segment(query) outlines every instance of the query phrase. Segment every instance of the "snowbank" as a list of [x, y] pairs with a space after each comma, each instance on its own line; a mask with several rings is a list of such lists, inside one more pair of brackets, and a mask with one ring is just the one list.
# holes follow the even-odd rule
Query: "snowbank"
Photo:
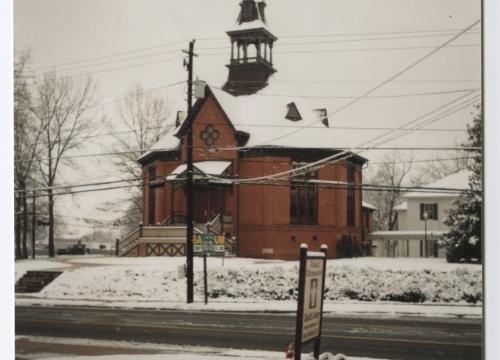
[[[326, 282], [326, 302], [356, 303], [416, 303], [444, 305], [449, 304], [482, 304], [482, 266], [448, 264], [440, 259], [387, 259], [361, 258], [329, 261]], [[89, 258], [73, 260], [73, 264], [80, 263], [93, 264], [66, 271], [41, 292], [32, 296], [41, 299], [121, 302], [126, 301], [146, 304], [185, 301], [185, 279], [179, 279], [177, 267], [185, 261], [181, 258]], [[298, 261], [274, 261], [232, 258], [225, 260], [224, 267], [220, 258], [209, 258], [208, 270], [209, 298], [218, 302], [239, 303], [295, 302], [297, 294]], [[203, 300], [201, 258], [195, 258], [195, 282], [196, 300]], [[96, 263], [118, 264], [96, 266]]]

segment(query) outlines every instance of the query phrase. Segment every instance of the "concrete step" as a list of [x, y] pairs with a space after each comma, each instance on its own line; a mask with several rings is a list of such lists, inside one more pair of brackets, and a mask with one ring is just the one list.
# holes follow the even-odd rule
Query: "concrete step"
[[15, 284], [15, 293], [34, 293], [39, 292], [61, 274], [63, 272], [51, 271], [29, 271]]

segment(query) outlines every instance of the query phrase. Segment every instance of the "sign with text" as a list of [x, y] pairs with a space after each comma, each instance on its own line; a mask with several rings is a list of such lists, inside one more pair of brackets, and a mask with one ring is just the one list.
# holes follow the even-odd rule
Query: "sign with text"
[[193, 234], [193, 252], [196, 254], [208, 254], [220, 255], [225, 253], [225, 239], [224, 235], [217, 235], [210, 233], [206, 233], [202, 234]]
[[303, 344], [314, 341], [314, 355], [317, 359], [319, 355], [323, 309], [323, 304], [327, 253], [327, 249], [326, 245], [322, 245], [321, 252], [308, 252], [306, 244], [302, 244], [300, 250], [299, 289], [296, 324], [295, 345], [295, 360], [300, 360]]
[[306, 268], [304, 290], [304, 304], [302, 330], [302, 342], [305, 342], [320, 335], [321, 306], [323, 290], [322, 287], [323, 281], [324, 259], [306, 259]]

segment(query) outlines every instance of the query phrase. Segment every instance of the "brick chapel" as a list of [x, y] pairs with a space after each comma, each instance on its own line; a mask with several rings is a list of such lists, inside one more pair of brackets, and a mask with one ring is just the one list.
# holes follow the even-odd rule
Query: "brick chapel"
[[[318, 250], [321, 244], [329, 245], [329, 257], [335, 257], [335, 245], [343, 235], [349, 235], [357, 242], [363, 241], [368, 221], [363, 215], [371, 212], [363, 210], [361, 189], [363, 164], [368, 160], [352, 153], [345, 154], [329, 141], [314, 138], [318, 131], [329, 127], [327, 109], [313, 106], [304, 99], [266, 96], [264, 90], [270, 89], [277, 69], [273, 65], [273, 46], [278, 39], [268, 28], [265, 13], [265, 1], [242, 0], [240, 14], [235, 28], [227, 32], [231, 47], [227, 81], [221, 88], [204, 85], [203, 96], [197, 99], [192, 110], [194, 175], [194, 220], [196, 228], [210, 222], [212, 231], [224, 234], [236, 256], [261, 258], [296, 259], [300, 243], [307, 243], [310, 249]], [[143, 227], [173, 227], [186, 223], [186, 191], [185, 186], [187, 121], [179, 111], [175, 127], [138, 160], [143, 170]], [[185, 252], [179, 247], [177, 252], [163, 254], [152, 244], [144, 244], [135, 250], [136, 255], [181, 255]], [[319, 161], [318, 165], [302, 170], [304, 166]], [[338, 158], [325, 162], [320, 161], [337, 154]]]

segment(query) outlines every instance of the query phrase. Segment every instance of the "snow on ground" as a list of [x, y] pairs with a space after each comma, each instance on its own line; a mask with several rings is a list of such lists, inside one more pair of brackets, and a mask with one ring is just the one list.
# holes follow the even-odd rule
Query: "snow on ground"
[[[173, 360], [189, 360], [193, 359], [210, 360], [279, 360], [285, 359], [285, 352], [281, 352], [254, 350], [248, 350], [208, 347], [204, 346], [184, 346], [163, 344], [101, 340], [66, 338], [62, 339], [60, 338], [33, 336], [17, 336], [16, 340], [23, 339], [27, 339], [31, 342], [36, 343], [43, 343], [85, 346], [96, 348], [106, 348], [123, 349], [124, 354], [116, 355], [86, 356], [70, 356], [44, 357], [45, 360], [162, 360], [166, 359]], [[326, 352], [320, 355], [320, 360], [376, 360], [371, 358], [350, 357], [340, 354], [336, 355]], [[159, 354], [140, 354], [126, 355], [128, 349], [139, 349], [157, 352]], [[313, 360], [312, 355], [303, 353], [302, 358], [305, 360]]]
[[[137, 354], [131, 355], [114, 355], [92, 356], [75, 356], [63, 357], [45, 358], [45, 360], [166, 360], [192, 360], [192, 359], [207, 360], [284, 360], [284, 354], [280, 353], [268, 354], [264, 354], [260, 351], [243, 351], [239, 350], [220, 354], [221, 355], [207, 355], [186, 353], [180, 354], [168, 354], [167, 358], [164, 354], [142, 355]], [[328, 353], [324, 353], [320, 355], [320, 360], [370, 360], [371, 358], [348, 357], [341, 354], [335, 355]], [[303, 354], [301, 359], [308, 360], [314, 360], [313, 356], [309, 354]]]
[[[208, 258], [209, 305], [205, 306], [203, 302], [202, 258], [195, 258], [195, 304], [185, 304], [185, 279], [179, 278], [178, 267], [184, 265], [184, 258], [125, 258], [83, 257], [68, 260], [73, 266], [39, 293], [16, 298], [17, 304], [70, 304], [86, 306], [106, 306], [160, 308], [194, 310], [209, 309], [215, 311], [273, 311], [292, 312], [296, 310], [298, 261], [288, 261], [233, 258], [225, 258], [223, 266], [221, 258]], [[392, 315], [402, 314], [448, 316], [482, 316], [482, 267], [477, 265], [449, 264], [442, 259], [372, 258], [329, 260], [327, 269], [325, 311], [337, 314], [359, 312]]]

